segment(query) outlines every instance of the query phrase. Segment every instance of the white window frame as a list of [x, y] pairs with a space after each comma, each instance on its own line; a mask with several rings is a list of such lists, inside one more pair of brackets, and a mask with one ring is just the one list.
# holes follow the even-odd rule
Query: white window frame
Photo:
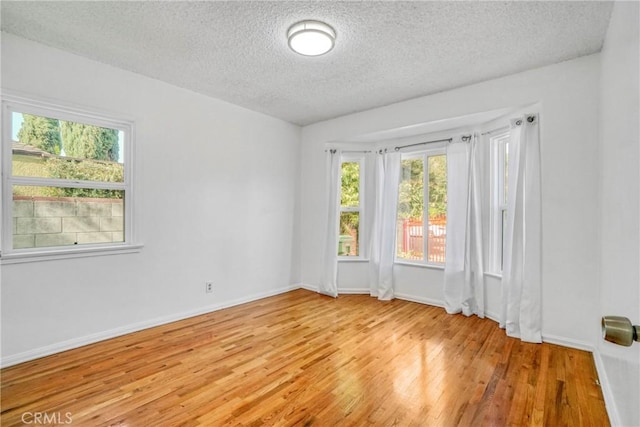
[[[2, 96], [2, 125], [3, 125], [1, 154], [2, 174], [2, 183], [0, 197], [2, 201], [1, 218], [2, 227], [0, 261], [4, 264], [122, 253], [138, 252], [142, 246], [136, 243], [136, 237], [134, 231], [134, 198], [133, 175], [134, 153], [134, 122], [92, 109], [39, 99], [5, 92]], [[32, 177], [12, 177], [12, 112], [23, 113], [115, 129], [123, 132], [124, 183], [73, 180]], [[22, 185], [119, 190], [124, 191], [124, 242], [84, 244], [75, 246], [59, 246], [17, 249], [13, 249], [13, 185]]]
[[[429, 193], [429, 169], [428, 158], [431, 157], [443, 155], [446, 157], [446, 148], [431, 149], [409, 152], [401, 154], [401, 161], [412, 159], [421, 158], [423, 162], [423, 169], [424, 173], [423, 180], [423, 253], [423, 260], [415, 260], [403, 258], [397, 256], [397, 241], [399, 234], [399, 230], [396, 230], [396, 244], [394, 252], [395, 263], [438, 268], [444, 268], [445, 263], [439, 263], [428, 261], [429, 256], [428, 251], [428, 228], [429, 224], [428, 219]], [[446, 252], [445, 257], [446, 260]]]
[[490, 231], [489, 254], [489, 272], [498, 275], [502, 275], [503, 253], [503, 216], [507, 209], [507, 201], [505, 197], [505, 159], [506, 147], [510, 139], [510, 135], [509, 131], [505, 131], [489, 138], [490, 150], [490, 170], [491, 194]]
[[[365, 214], [365, 153], [342, 153], [340, 161], [340, 184], [342, 181], [342, 163], [359, 163], [359, 207], [344, 207], [340, 203], [338, 215], [338, 225], [340, 222], [340, 217], [343, 212], [357, 212], [359, 215], [358, 244], [358, 256], [338, 256], [338, 261], [360, 261], [365, 259], [364, 249], [366, 244], [366, 237], [364, 236], [365, 224], [366, 219]], [[340, 234], [337, 235], [339, 239]], [[341, 193], [340, 198], [341, 201]]]

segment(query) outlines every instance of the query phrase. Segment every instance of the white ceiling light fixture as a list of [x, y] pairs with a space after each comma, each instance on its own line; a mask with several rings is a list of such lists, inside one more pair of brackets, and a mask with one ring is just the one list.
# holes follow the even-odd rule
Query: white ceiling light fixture
[[334, 47], [335, 43], [336, 34], [334, 29], [323, 22], [310, 20], [305, 20], [292, 25], [287, 32], [288, 42], [291, 49], [297, 53], [307, 56], [317, 56], [322, 55], [330, 51]]

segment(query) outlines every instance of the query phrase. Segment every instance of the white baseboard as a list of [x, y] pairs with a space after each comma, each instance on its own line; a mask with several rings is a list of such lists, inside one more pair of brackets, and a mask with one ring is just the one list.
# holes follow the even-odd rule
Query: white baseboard
[[311, 285], [303, 283], [298, 283], [300, 284], [295, 285], [299, 288], [308, 290], [314, 292], [318, 292], [318, 286], [314, 285]]
[[212, 305], [202, 307], [184, 312], [156, 318], [113, 329], [108, 330], [52, 344], [1, 358], [0, 365], [3, 368], [32, 360], [101, 341], [150, 328], [227, 308], [284, 293], [300, 288], [302, 286], [296, 285], [288, 286]]
[[613, 398], [612, 390], [611, 389], [600, 353], [597, 348], [592, 353], [594, 358], [596, 369], [598, 376], [605, 403], [605, 405], [611, 426], [622, 426], [615, 402]]
[[582, 350], [594, 353], [594, 349], [593, 344], [582, 341], [576, 340], [569, 338], [545, 334], [542, 334], [542, 340], [547, 343], [554, 344], [566, 347], [571, 348]]
[[338, 290], [339, 294], [361, 294], [370, 295], [370, 290], [367, 288], [339, 288]]
[[394, 296], [399, 299], [419, 303], [444, 308], [444, 302], [440, 300], [433, 299], [416, 296], [410, 295], [409, 294], [395, 293]]
[[[367, 288], [338, 288], [338, 294], [364, 294], [369, 295], [371, 291]], [[319, 292], [318, 286], [308, 284], [300, 283], [296, 285], [299, 288], [304, 289], [315, 292]]]

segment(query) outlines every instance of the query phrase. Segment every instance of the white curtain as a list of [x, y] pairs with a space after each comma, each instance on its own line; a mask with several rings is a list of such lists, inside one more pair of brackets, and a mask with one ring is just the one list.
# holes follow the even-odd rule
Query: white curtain
[[360, 200], [364, 199], [364, 207], [365, 217], [360, 219], [361, 227], [361, 237], [362, 241], [361, 248], [361, 255], [366, 259], [370, 259], [371, 254], [372, 240], [375, 230], [377, 226], [376, 221], [376, 212], [379, 201], [377, 195], [377, 190], [379, 175], [377, 171], [378, 165], [377, 159], [380, 155], [374, 151], [370, 151], [365, 154], [365, 161], [364, 165], [365, 169], [364, 195]]
[[372, 157], [372, 174], [368, 175], [370, 177], [369, 181], [372, 185], [371, 191], [367, 194], [372, 196], [369, 198], [371, 210], [369, 212], [369, 223], [371, 227], [369, 237], [369, 277], [370, 295], [374, 297], [378, 296], [380, 265], [381, 232], [380, 232], [382, 212], [384, 203], [383, 199], [384, 159], [382, 153], [371, 153]]
[[444, 295], [446, 311], [451, 314], [462, 312], [466, 317], [474, 314], [484, 318], [485, 305], [483, 259], [482, 224], [481, 161], [478, 145], [477, 136], [468, 136], [469, 142], [460, 141], [459, 137], [447, 146], [447, 204], [446, 253], [444, 279]]
[[337, 297], [338, 293], [337, 286], [337, 267], [339, 224], [339, 214], [341, 186], [341, 149], [332, 149], [326, 151], [325, 171], [326, 187], [326, 202], [327, 206], [326, 219], [326, 229], [324, 235], [324, 247], [322, 262], [322, 275], [319, 288], [319, 292], [328, 296]]
[[519, 337], [524, 341], [538, 343], [542, 342], [541, 331], [541, 197], [540, 184], [540, 152], [538, 119], [537, 115], [528, 115], [511, 121], [511, 137], [509, 143], [507, 214], [502, 281], [502, 312], [499, 326], [505, 328], [508, 336]]
[[396, 221], [399, 185], [400, 181], [401, 154], [397, 152], [377, 154], [375, 172], [375, 207], [372, 217], [373, 224], [372, 229], [370, 253], [370, 269], [369, 274], [371, 295], [376, 296], [381, 300], [390, 300], [394, 298], [393, 274], [393, 266], [395, 257], [396, 239]]

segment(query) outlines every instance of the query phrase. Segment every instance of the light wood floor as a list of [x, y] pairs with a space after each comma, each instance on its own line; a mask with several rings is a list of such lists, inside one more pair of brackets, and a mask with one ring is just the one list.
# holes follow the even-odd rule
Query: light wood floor
[[275, 425], [326, 426], [370, 425], [391, 426], [505, 426], [546, 425], [605, 426], [609, 424], [591, 353], [545, 344], [529, 344], [507, 337], [492, 320], [447, 315], [439, 308], [403, 301], [381, 302], [368, 296], [348, 295], [333, 299], [303, 290], [296, 291], [94, 344], [2, 370], [2, 426], [22, 425], [21, 416], [30, 422], [35, 412], [45, 413], [78, 426]]

